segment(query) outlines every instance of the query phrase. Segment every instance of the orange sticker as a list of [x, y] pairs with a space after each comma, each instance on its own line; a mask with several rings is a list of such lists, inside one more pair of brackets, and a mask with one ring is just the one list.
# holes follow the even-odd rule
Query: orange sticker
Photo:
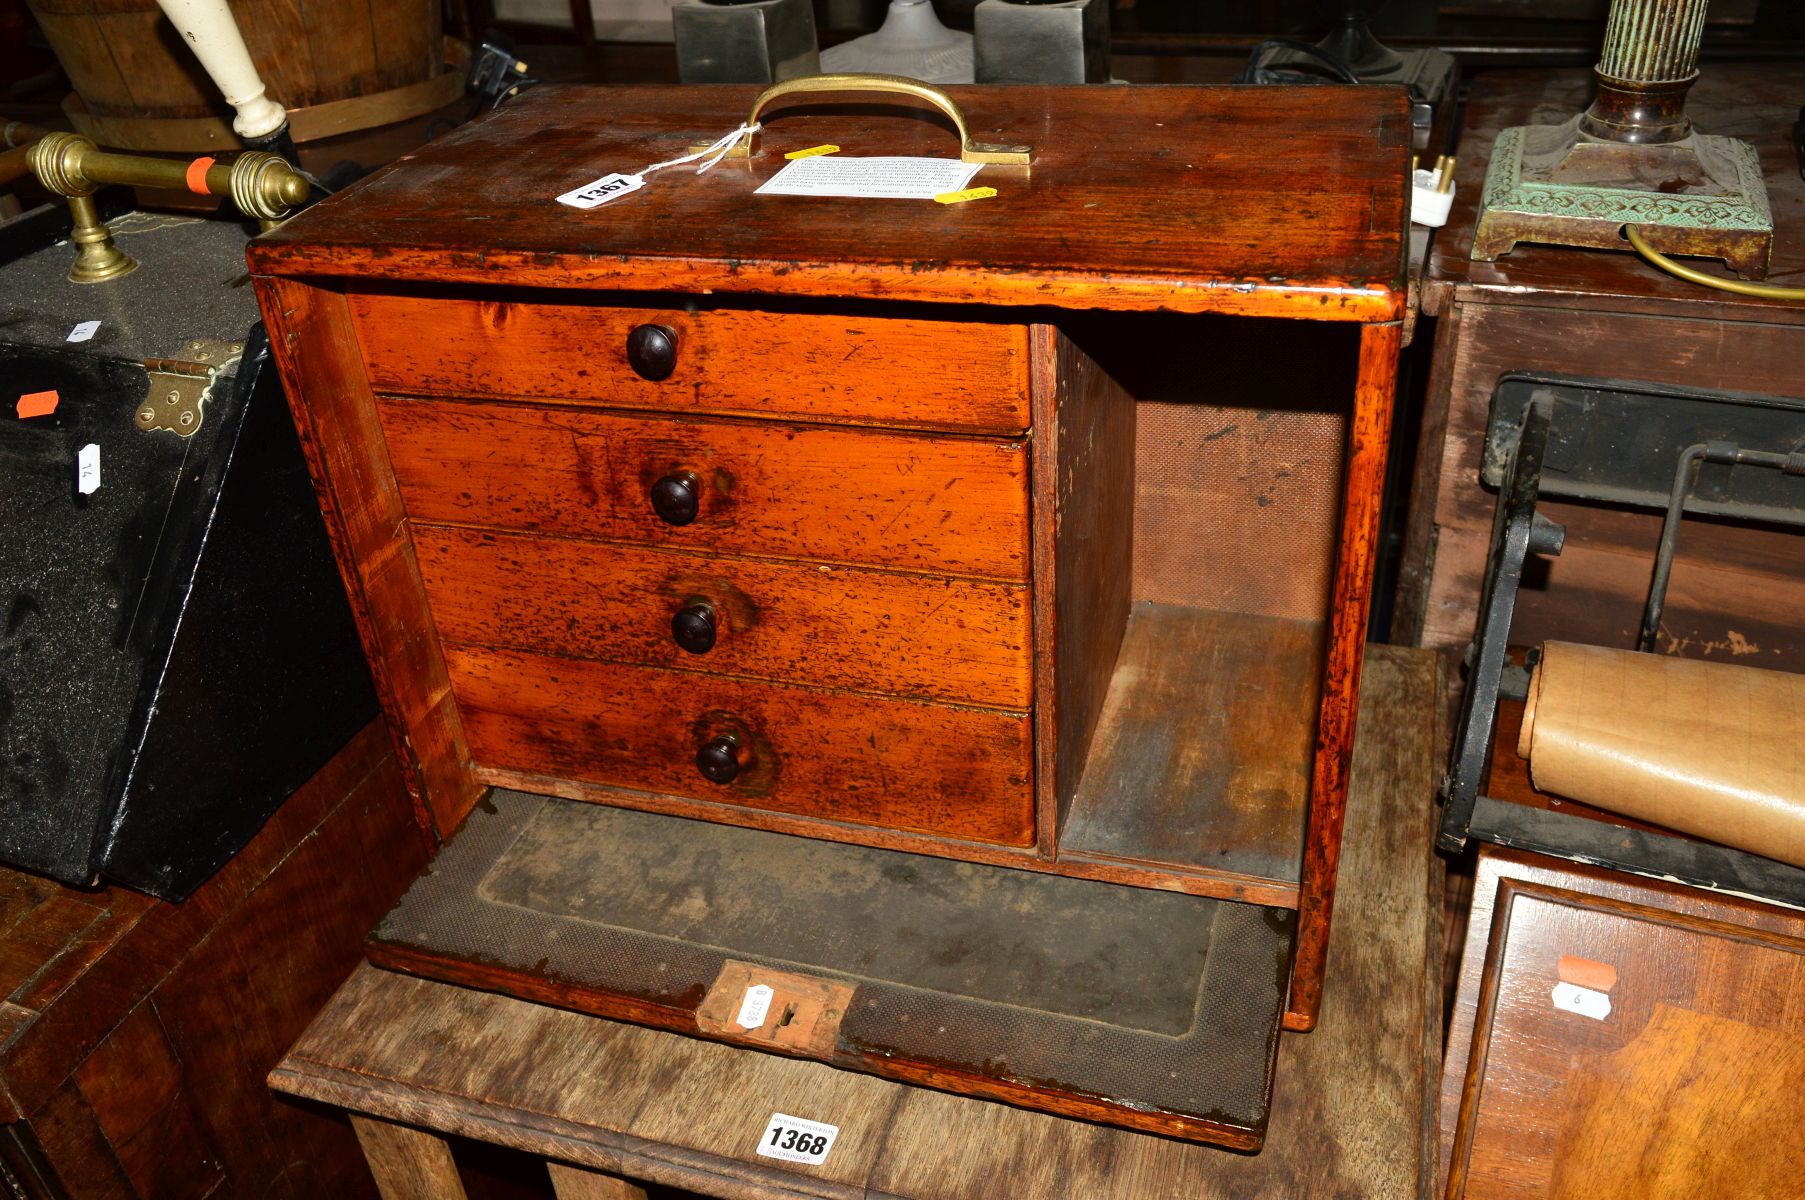
[[1617, 972], [1612, 965], [1565, 954], [1559, 960], [1557, 968], [1558, 978], [1564, 982], [1599, 992], [1608, 993], [1617, 981]]
[[59, 394], [54, 389], [22, 395], [18, 400], [16, 408], [18, 418], [25, 419], [49, 415], [54, 412], [59, 402]]
[[207, 171], [214, 165], [216, 160], [211, 157], [202, 157], [191, 161], [186, 172], [186, 184], [190, 191], [202, 195], [210, 194], [206, 182]]

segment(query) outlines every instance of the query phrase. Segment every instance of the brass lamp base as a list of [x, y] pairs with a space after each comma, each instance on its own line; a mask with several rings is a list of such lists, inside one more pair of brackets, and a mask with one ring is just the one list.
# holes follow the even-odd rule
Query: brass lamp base
[[1508, 254], [1520, 242], [1628, 250], [1621, 227], [1635, 223], [1651, 246], [1664, 253], [1719, 258], [1744, 278], [1766, 278], [1774, 229], [1757, 155], [1751, 145], [1735, 139], [1691, 133], [1677, 140], [1653, 144], [1604, 140], [1582, 131], [1583, 114], [1559, 126], [1524, 126], [1505, 129], [1496, 142], [1483, 189], [1472, 257], [1487, 262]]

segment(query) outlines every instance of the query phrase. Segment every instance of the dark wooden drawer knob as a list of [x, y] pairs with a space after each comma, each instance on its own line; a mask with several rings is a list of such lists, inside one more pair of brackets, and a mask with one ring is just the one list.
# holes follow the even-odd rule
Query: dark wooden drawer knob
[[673, 638], [681, 648], [693, 654], [702, 654], [712, 649], [716, 642], [716, 613], [711, 605], [699, 602], [690, 605], [678, 611], [672, 618], [671, 626]]
[[638, 375], [650, 381], [661, 381], [668, 378], [675, 370], [677, 354], [677, 340], [675, 331], [666, 326], [645, 324], [632, 328], [627, 340], [627, 353], [629, 364]]
[[699, 513], [700, 480], [693, 474], [685, 471], [661, 477], [651, 488], [651, 502], [656, 513], [665, 522], [674, 526], [683, 526], [692, 522]]
[[742, 746], [739, 738], [730, 734], [723, 734], [714, 737], [699, 748], [696, 755], [696, 764], [703, 777], [717, 784], [728, 784], [734, 780], [745, 764], [742, 760]]

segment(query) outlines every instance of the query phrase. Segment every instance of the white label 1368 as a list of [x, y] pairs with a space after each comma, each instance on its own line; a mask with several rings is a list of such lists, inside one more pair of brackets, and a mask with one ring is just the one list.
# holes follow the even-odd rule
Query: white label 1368
[[838, 1132], [837, 1126], [790, 1116], [774, 1112], [763, 1133], [756, 1151], [761, 1156], [814, 1165], [823, 1163], [831, 1149]]

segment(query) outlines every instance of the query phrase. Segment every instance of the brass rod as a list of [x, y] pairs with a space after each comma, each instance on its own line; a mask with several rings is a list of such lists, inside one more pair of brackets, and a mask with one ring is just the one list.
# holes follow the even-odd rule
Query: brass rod
[[48, 134], [50, 130], [23, 122], [0, 119], [0, 139], [8, 148], [19, 147], [28, 147]]
[[[166, 190], [188, 190], [187, 177], [190, 162], [89, 150], [81, 156], [81, 170], [86, 177], [94, 182]], [[219, 194], [229, 194], [229, 168], [215, 165], [207, 171], [209, 191]], [[221, 187], [213, 187], [215, 172], [220, 172]]]
[[14, 180], [32, 173], [29, 163], [30, 145], [21, 145], [0, 152], [0, 187], [9, 184]]

